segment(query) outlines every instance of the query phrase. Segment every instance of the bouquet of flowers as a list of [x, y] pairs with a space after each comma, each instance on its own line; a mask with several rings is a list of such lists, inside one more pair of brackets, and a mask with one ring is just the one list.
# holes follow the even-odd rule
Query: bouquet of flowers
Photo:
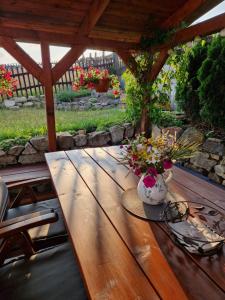
[[118, 78], [116, 75], [110, 75], [107, 69], [103, 69], [103, 70], [90, 66], [87, 71], [83, 69], [83, 68], [79, 66], [75, 66], [75, 70], [77, 74], [77, 79], [73, 82], [72, 89], [76, 91], [80, 89], [81, 87], [85, 87], [89, 89], [94, 89], [97, 83], [101, 80], [109, 80], [111, 86], [113, 90], [113, 94], [117, 97], [120, 93], [120, 89], [119, 88], [120, 86]]
[[12, 76], [11, 72], [6, 69], [4, 65], [0, 65], [0, 95], [6, 95], [10, 97], [13, 95], [13, 90], [17, 89], [16, 88], [17, 80], [13, 78], [12, 78], [11, 74]]
[[177, 140], [175, 136], [170, 135], [167, 133], [161, 135], [154, 139], [152, 138], [147, 139], [142, 135], [138, 135], [135, 140], [128, 141], [128, 145], [122, 146], [121, 145], [123, 158], [122, 161], [123, 164], [128, 164], [131, 170], [138, 176], [145, 174], [144, 182], [145, 187], [153, 187], [156, 183], [157, 175], [162, 174], [172, 167], [175, 161], [181, 159], [190, 158], [199, 147], [200, 143], [193, 140], [182, 139], [182, 137]]

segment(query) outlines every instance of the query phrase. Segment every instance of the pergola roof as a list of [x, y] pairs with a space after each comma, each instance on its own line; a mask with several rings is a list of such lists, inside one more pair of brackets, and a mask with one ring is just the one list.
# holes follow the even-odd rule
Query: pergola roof
[[145, 34], [152, 34], [156, 28], [169, 28], [178, 25], [182, 20], [189, 24], [204, 13], [222, 1], [223, 0], [125, 0], [83, 0], [79, 1], [69, 0], [44, 0], [40, 1], [36, 0], [0, 0], [0, 35], [10, 37], [19, 41], [36, 42], [45, 41], [52, 44], [61, 45], [81, 45], [86, 48], [95, 48], [108, 50], [123, 49], [131, 49], [138, 48], [140, 37]]

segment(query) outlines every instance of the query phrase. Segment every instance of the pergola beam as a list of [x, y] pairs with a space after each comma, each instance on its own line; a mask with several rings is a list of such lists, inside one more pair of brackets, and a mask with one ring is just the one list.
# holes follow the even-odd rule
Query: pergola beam
[[62, 76], [68, 69], [80, 56], [83, 53], [84, 49], [82, 46], [80, 47], [72, 47], [66, 55], [56, 64], [52, 70], [53, 82], [54, 85]]
[[88, 36], [91, 31], [97, 23], [100, 18], [104, 12], [110, 2], [110, 0], [94, 0], [91, 5], [90, 10], [89, 8], [88, 13], [85, 17], [78, 31], [77, 39], [80, 36]]
[[150, 72], [148, 77], [149, 81], [154, 81], [157, 77], [159, 73], [163, 67], [166, 61], [169, 56], [168, 51], [168, 49], [163, 49], [159, 54], [159, 55], [156, 60], [154, 64], [153, 65], [151, 72]]
[[46, 42], [42, 42], [41, 45], [41, 50], [43, 69], [44, 79], [44, 84], [46, 103], [46, 115], [47, 119], [48, 137], [48, 145], [49, 151], [56, 151], [57, 146], [56, 143], [56, 138], [55, 117], [54, 103], [53, 86], [53, 82], [51, 65], [50, 56], [50, 51], [49, 46]]
[[171, 28], [180, 25], [180, 23], [192, 15], [198, 9], [205, 3], [208, 1], [206, 0], [187, 0], [184, 5], [167, 19], [163, 22], [162, 27], [163, 28]]
[[130, 52], [128, 51], [123, 51], [119, 49], [117, 49], [117, 53], [123, 61], [124, 63], [129, 69], [134, 76], [137, 72], [137, 64], [134, 58]]
[[42, 68], [19, 46], [12, 38], [5, 37], [1, 37], [0, 35], [0, 45], [22, 65], [26, 68], [25, 69], [41, 82], [43, 84]]

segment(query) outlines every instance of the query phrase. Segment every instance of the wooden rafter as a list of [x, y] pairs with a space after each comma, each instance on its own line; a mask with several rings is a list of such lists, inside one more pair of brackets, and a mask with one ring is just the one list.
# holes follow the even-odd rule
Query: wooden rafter
[[88, 13], [85, 17], [78, 31], [77, 39], [80, 36], [88, 36], [91, 31], [97, 23], [100, 18], [104, 12], [106, 8], [110, 2], [110, 0], [94, 0], [91, 5], [90, 10], [89, 8]]
[[81, 47], [77, 46], [79, 47], [72, 47], [66, 55], [56, 64], [52, 70], [53, 82], [54, 85], [68, 69], [80, 56], [83, 53], [84, 49], [85, 48]]
[[117, 49], [116, 51], [117, 53], [132, 73], [134, 76], [137, 72], [137, 64], [134, 58], [130, 52], [128, 51], [124, 51]]
[[170, 41], [164, 44], [158, 46], [153, 49], [154, 53], [160, 51], [165, 48], [172, 48], [178, 45], [180, 45], [188, 42], [193, 40], [195, 37], [200, 36], [202, 37], [218, 32], [224, 28], [225, 28], [225, 13], [224, 13], [217, 16], [197, 24], [184, 29], [178, 31], [170, 40]]
[[2, 37], [0, 35], [0, 45], [22, 65], [26, 68], [28, 72], [29, 72], [35, 77], [42, 83], [43, 83], [42, 78], [42, 68], [25, 52], [12, 38]]
[[187, 0], [184, 5], [167, 19], [163, 22], [162, 27], [163, 28], [171, 28], [177, 26], [194, 12], [208, 0]]

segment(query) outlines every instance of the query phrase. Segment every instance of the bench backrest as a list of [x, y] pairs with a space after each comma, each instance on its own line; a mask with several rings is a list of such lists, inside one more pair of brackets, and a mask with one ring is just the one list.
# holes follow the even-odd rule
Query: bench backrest
[[3, 221], [4, 216], [6, 211], [9, 200], [8, 189], [5, 183], [2, 179], [1, 177], [0, 179], [0, 222]]

